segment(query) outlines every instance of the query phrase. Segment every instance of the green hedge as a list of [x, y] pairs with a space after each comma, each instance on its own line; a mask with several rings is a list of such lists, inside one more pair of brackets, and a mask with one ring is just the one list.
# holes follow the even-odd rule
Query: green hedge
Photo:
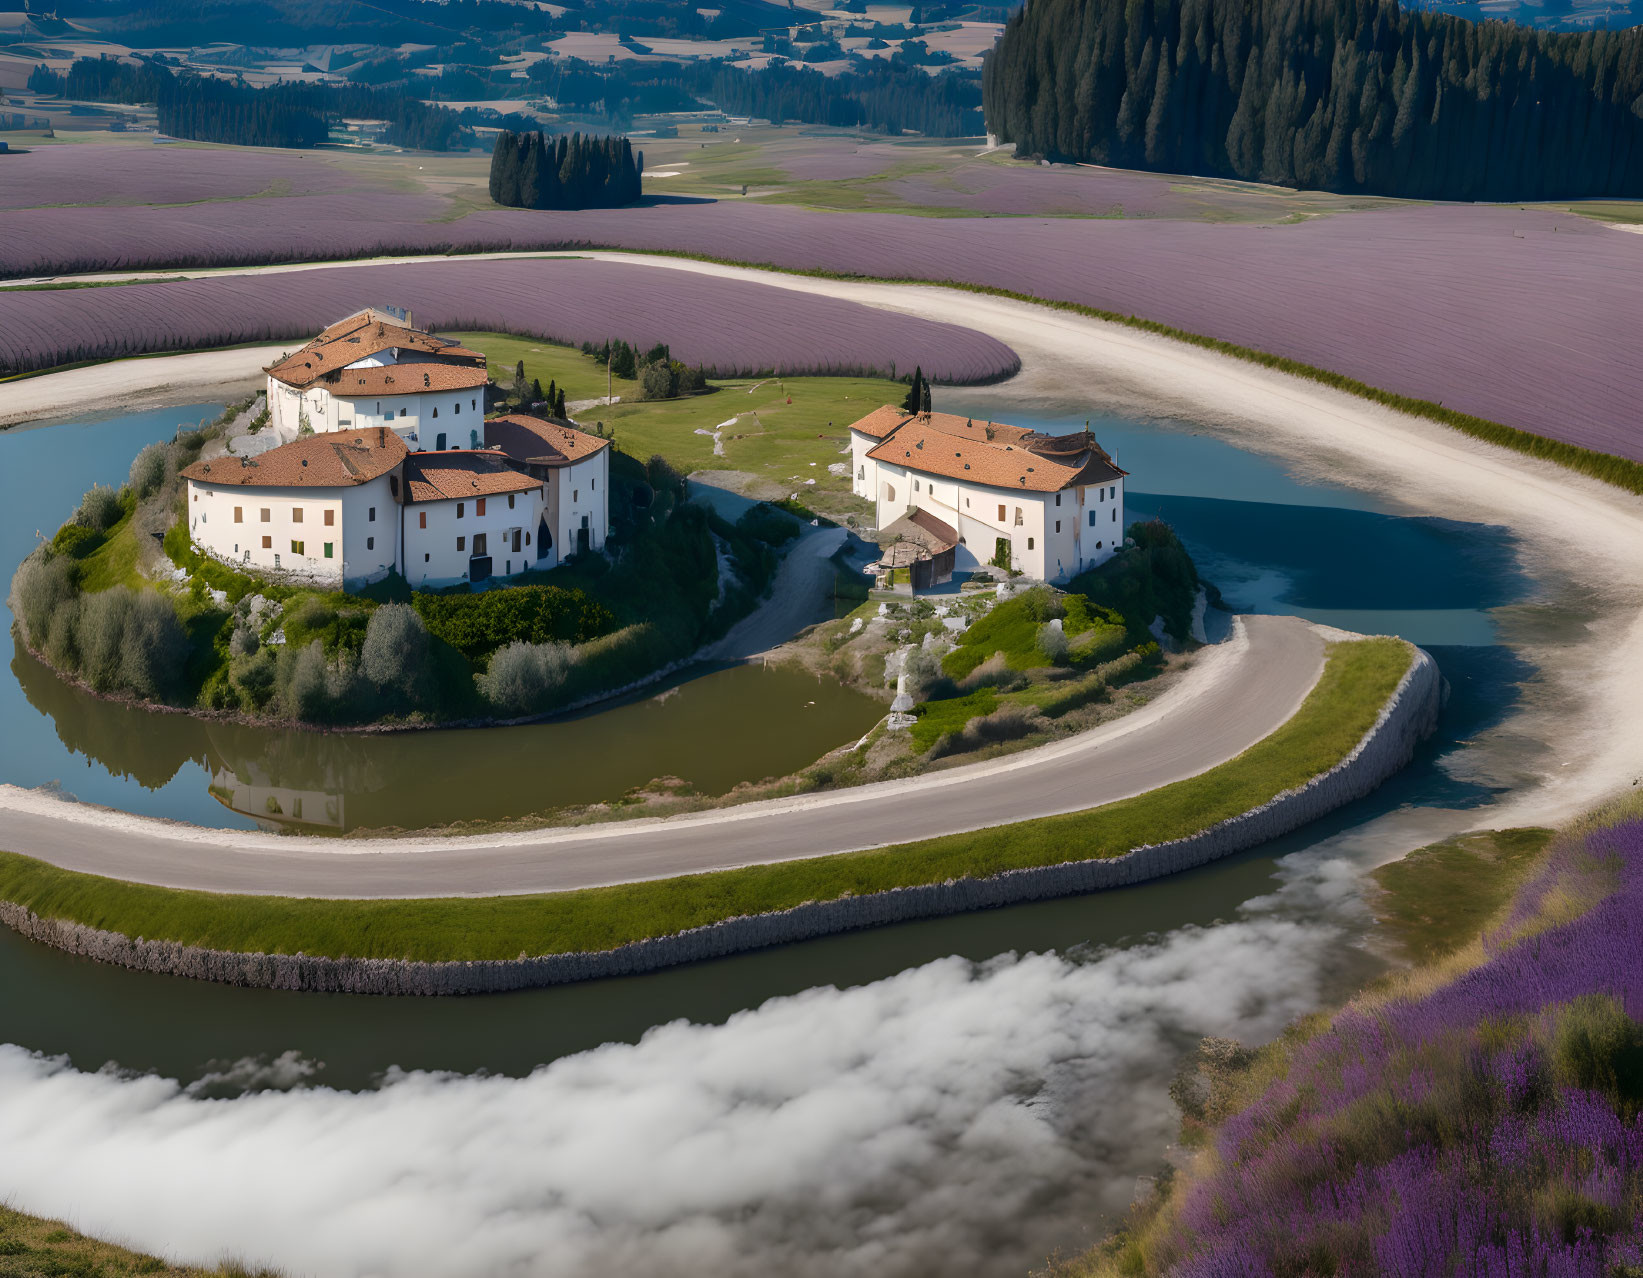
[[445, 641], [475, 663], [499, 648], [515, 641], [537, 644], [551, 642], [582, 643], [608, 633], [617, 626], [613, 611], [580, 589], [547, 585], [521, 585], [472, 593], [433, 594], [416, 591], [411, 601], [432, 635]]

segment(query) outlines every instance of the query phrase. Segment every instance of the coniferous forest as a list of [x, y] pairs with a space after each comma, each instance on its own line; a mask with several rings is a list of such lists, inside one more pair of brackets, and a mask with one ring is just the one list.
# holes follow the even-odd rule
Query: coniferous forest
[[984, 68], [984, 106], [989, 130], [1025, 155], [1243, 179], [1316, 189], [1438, 199], [1513, 200], [1643, 195], [1643, 29], [1555, 34], [1501, 22], [1476, 23], [1444, 15], [1401, 11], [1392, 0], [1035, 0], [1012, 18]]
[[428, 150], [460, 149], [472, 142], [472, 135], [455, 111], [422, 102], [410, 93], [355, 85], [281, 83], [262, 88], [195, 73], [177, 74], [153, 62], [129, 63], [106, 57], [77, 59], [65, 73], [56, 73], [42, 63], [33, 70], [27, 84], [34, 92], [59, 94], [77, 100], [156, 104], [158, 129], [177, 138], [240, 145], [308, 148], [326, 142], [331, 121], [342, 116], [360, 116], [388, 121], [386, 140], [395, 145]]
[[492, 201], [506, 206], [542, 209], [574, 209], [624, 206], [636, 202], [641, 196], [642, 153], [635, 153], [626, 137], [573, 134], [547, 138], [540, 132], [515, 133], [505, 131], [498, 134], [492, 156], [489, 186]]

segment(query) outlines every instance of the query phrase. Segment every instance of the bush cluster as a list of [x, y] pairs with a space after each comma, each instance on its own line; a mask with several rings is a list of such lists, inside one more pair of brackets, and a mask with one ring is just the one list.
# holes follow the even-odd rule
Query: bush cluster
[[131, 694], [145, 699], [166, 700], [177, 692], [190, 644], [172, 601], [152, 590], [135, 591], [122, 584], [94, 594], [83, 594], [76, 583], [72, 559], [41, 546], [20, 565], [13, 584], [18, 619], [28, 645], [42, 652], [56, 669], [79, 676], [99, 692]]
[[474, 593], [415, 593], [412, 604], [430, 632], [476, 663], [508, 644], [581, 643], [612, 631], [617, 623], [612, 611], [580, 589], [546, 585], [523, 585]]

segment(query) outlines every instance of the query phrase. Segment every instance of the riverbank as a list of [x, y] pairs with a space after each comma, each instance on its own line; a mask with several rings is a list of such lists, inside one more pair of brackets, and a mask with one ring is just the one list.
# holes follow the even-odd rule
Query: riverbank
[[1334, 643], [1317, 686], [1284, 726], [1235, 758], [1208, 771], [1105, 807], [887, 848], [543, 896], [357, 901], [232, 896], [172, 891], [68, 872], [10, 853], [0, 857], [0, 920], [35, 940], [122, 966], [246, 985], [372, 993], [473, 993], [630, 973], [877, 924], [1120, 886], [1188, 868], [1274, 838], [1368, 792], [1405, 763], [1435, 722], [1442, 685], [1429, 656], [1397, 640], [1369, 639]]

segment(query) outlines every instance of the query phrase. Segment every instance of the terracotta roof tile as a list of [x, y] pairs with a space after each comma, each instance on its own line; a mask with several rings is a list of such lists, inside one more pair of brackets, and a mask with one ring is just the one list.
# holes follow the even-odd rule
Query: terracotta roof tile
[[324, 433], [297, 439], [249, 459], [223, 455], [208, 461], [198, 461], [183, 469], [182, 476], [199, 483], [228, 486], [329, 488], [361, 485], [394, 469], [407, 455], [406, 445], [394, 431], [381, 428]]
[[482, 367], [436, 363], [402, 363], [377, 367], [340, 370], [326, 377], [325, 382], [333, 394], [344, 397], [399, 395], [480, 387], [488, 381], [488, 372]]
[[610, 441], [548, 420], [524, 414], [509, 414], [485, 421], [484, 439], [488, 446], [501, 448], [507, 455], [519, 461], [559, 467], [579, 462], [594, 455], [609, 445]]
[[877, 439], [884, 439], [912, 416], [903, 409], [889, 405], [883, 405], [852, 424], [849, 429]]
[[1078, 486], [1103, 483], [1125, 475], [1087, 432], [1075, 437], [1045, 436], [1021, 427], [975, 421], [946, 414], [913, 417], [867, 454], [870, 458], [924, 473], [985, 486], [1023, 491], [1051, 492]]
[[266, 371], [278, 380], [297, 388], [305, 388], [324, 375], [385, 350], [400, 349], [440, 356], [442, 360], [484, 366], [485, 358], [482, 353], [468, 349], [451, 340], [400, 324], [368, 309], [330, 326], [297, 351], [270, 366]]
[[414, 503], [479, 497], [525, 491], [538, 487], [542, 481], [514, 469], [501, 453], [493, 451], [448, 450], [412, 453], [405, 460], [404, 470], [410, 502]]

